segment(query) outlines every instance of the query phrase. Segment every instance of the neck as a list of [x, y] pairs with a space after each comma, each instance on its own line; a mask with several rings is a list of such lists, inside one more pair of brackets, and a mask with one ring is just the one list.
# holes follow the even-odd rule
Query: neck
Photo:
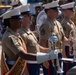
[[11, 28], [13, 31], [17, 33], [18, 31], [18, 29], [12, 28]]
[[70, 21], [71, 18], [66, 16], [65, 18], [69, 19]]
[[48, 17], [50, 20], [54, 21], [55, 19], [56, 18]]
[[29, 29], [29, 25], [22, 25], [22, 28]]

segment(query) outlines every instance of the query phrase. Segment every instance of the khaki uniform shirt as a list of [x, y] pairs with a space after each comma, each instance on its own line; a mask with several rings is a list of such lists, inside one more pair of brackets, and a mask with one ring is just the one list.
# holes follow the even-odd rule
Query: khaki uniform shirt
[[15, 60], [19, 57], [17, 55], [19, 52], [24, 50], [22, 46], [22, 43], [19, 37], [18, 36], [12, 29], [8, 28], [4, 34], [2, 38], [2, 47], [5, 54], [7, 55], [10, 60]]
[[72, 22], [73, 21], [66, 18], [64, 18], [61, 22], [61, 24], [62, 26], [66, 37], [69, 38], [70, 34], [70, 33], [72, 30], [76, 30], [75, 24]]
[[19, 31], [19, 32], [23, 39], [25, 43], [27, 48], [27, 52], [30, 53], [37, 53], [39, 50], [40, 52], [39, 48], [38, 41], [34, 34], [32, 33], [33, 32], [28, 29], [27, 31], [25, 28], [21, 28]]
[[55, 33], [58, 38], [58, 44], [57, 42], [58, 47], [60, 47], [59, 44], [62, 40], [62, 39], [64, 36], [64, 34], [63, 29], [61, 25], [57, 20], [53, 21], [51, 19], [47, 18], [45, 22], [44, 22], [40, 28], [40, 39], [43, 39], [48, 40], [51, 36], [53, 31]]
[[74, 12], [74, 16], [73, 16], [72, 20], [74, 23], [76, 27], [76, 9]]

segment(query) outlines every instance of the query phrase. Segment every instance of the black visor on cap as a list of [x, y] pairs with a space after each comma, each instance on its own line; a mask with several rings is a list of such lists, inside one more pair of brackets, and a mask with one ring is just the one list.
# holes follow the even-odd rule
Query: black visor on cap
[[15, 15], [17, 16], [13, 16], [10, 18], [15, 19], [20, 19], [24, 18], [20, 15]]
[[41, 8], [43, 6], [37, 6], [34, 8]]
[[55, 7], [49, 9], [55, 10], [58, 10], [59, 6]]
[[25, 12], [21, 12], [22, 15], [26, 15], [24, 14], [31, 16], [33, 14], [29, 12], [31, 11], [27, 11]]
[[11, 18], [6, 18], [3, 20], [9, 20]]
[[68, 10], [70, 10], [74, 11], [74, 9], [72, 8], [68, 8]]

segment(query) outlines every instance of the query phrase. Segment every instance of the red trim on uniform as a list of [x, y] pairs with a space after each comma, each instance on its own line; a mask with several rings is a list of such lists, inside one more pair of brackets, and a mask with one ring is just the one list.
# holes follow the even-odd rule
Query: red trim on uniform
[[65, 46], [65, 52], [67, 57], [69, 57], [69, 54], [70, 50], [69, 46]]
[[2, 75], [5, 75], [7, 73], [2, 73]]
[[7, 74], [10, 75], [14, 75], [11, 73]]
[[8, 72], [2, 72], [2, 74], [0, 75], [4, 75]]
[[68, 70], [68, 63], [66, 63], [66, 73]]
[[[69, 57], [70, 47], [69, 46], [65, 46], [66, 48], [65, 47], [66, 52], [66, 56]], [[67, 72], [69, 68], [68, 67], [68, 63], [66, 63], [66, 70], [65, 71]]]

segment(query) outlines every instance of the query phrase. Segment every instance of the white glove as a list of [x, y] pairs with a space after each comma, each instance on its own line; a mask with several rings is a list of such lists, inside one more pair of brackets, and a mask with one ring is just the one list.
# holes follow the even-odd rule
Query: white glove
[[36, 54], [37, 58], [37, 62], [40, 63], [41, 63], [48, 60], [55, 59], [56, 59], [58, 55], [58, 51], [57, 50], [53, 50], [49, 53], [45, 53], [37, 52], [37, 56]]
[[48, 53], [50, 61], [52, 59], [56, 59], [58, 55], [58, 50], [53, 50], [49, 53]]

